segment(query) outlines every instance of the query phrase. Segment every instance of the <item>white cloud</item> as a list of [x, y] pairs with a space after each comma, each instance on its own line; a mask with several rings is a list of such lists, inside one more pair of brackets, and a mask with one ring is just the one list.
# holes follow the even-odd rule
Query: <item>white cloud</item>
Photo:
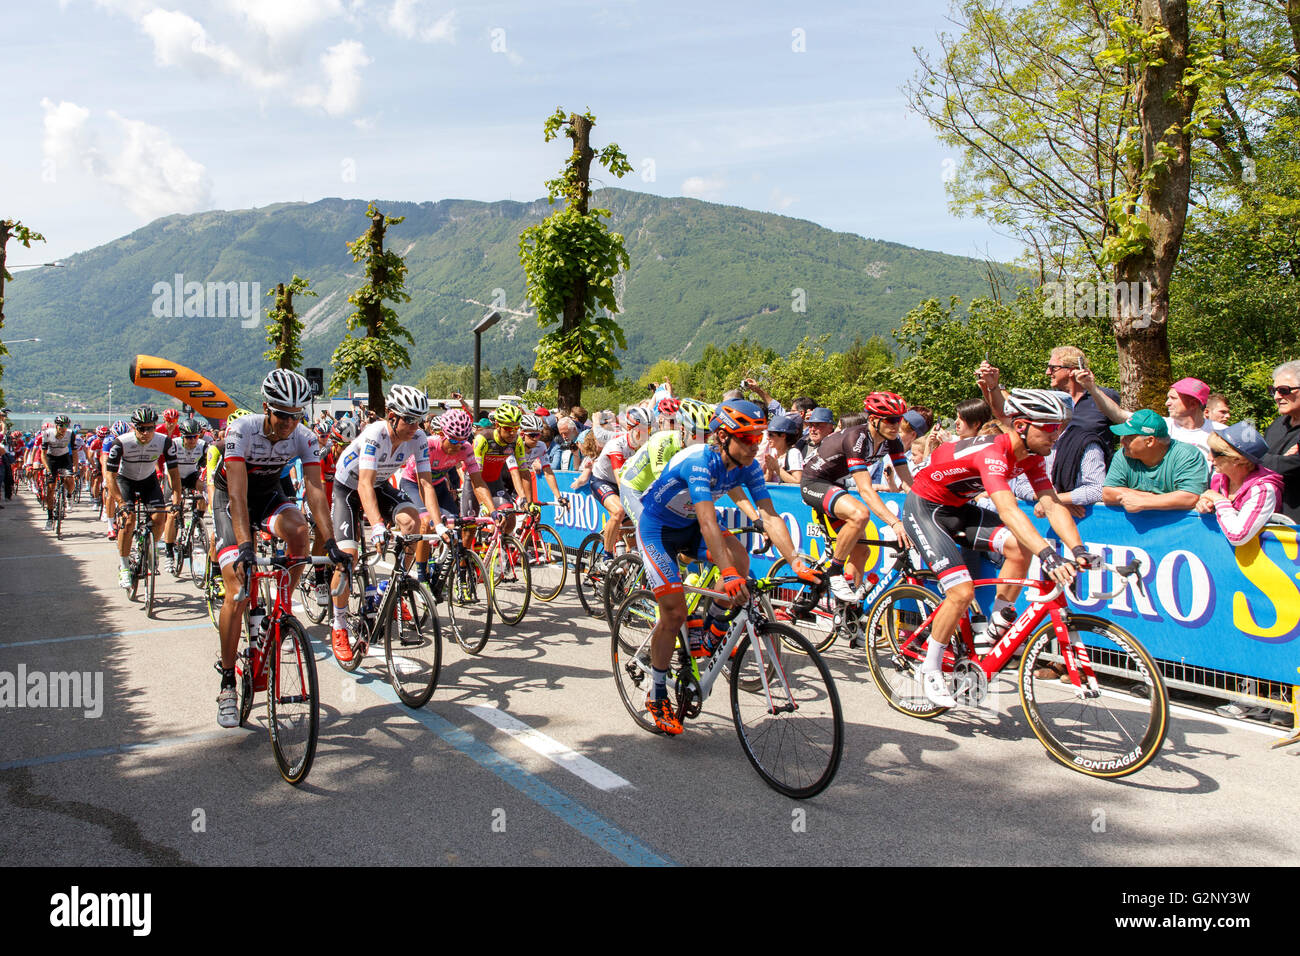
[[366, 55], [362, 44], [354, 40], [347, 40], [330, 47], [319, 59], [327, 80], [327, 87], [323, 89], [317, 85], [308, 86], [295, 98], [295, 102], [304, 107], [319, 107], [330, 116], [340, 116], [354, 111], [359, 104], [361, 89], [361, 70], [373, 61]]
[[342, 15], [344, 11], [339, 0], [227, 0], [228, 6], [273, 40], [280, 41], [306, 31], [318, 24]]
[[246, 60], [229, 47], [210, 41], [204, 26], [184, 13], [155, 8], [139, 19], [139, 25], [153, 41], [155, 60], [159, 65], [197, 68], [200, 72], [214, 67], [222, 72], [235, 76], [257, 88], [265, 88], [279, 85], [285, 79], [282, 74], [268, 72]]
[[97, 130], [90, 125], [91, 115], [89, 110], [67, 101], [56, 104], [44, 98], [40, 103], [45, 111], [43, 147], [45, 160], [54, 162], [56, 172], [81, 167], [96, 180], [112, 187], [131, 211], [148, 220], [169, 214], [193, 212], [210, 206], [211, 184], [205, 167], [187, 155], [164, 130], [141, 121], [127, 119], [112, 111], [106, 115], [115, 123], [109, 130], [109, 145], [101, 149]]
[[682, 183], [681, 189], [682, 195], [694, 198], [710, 200], [719, 200], [727, 184], [722, 178], [708, 178], [695, 176], [687, 179]]
[[798, 197], [787, 195], [783, 193], [777, 188], [773, 188], [770, 195], [770, 201], [773, 207], [784, 210], [788, 208], [797, 201]]
[[386, 24], [390, 30], [408, 39], [417, 39], [423, 42], [455, 42], [455, 9], [430, 22], [427, 16], [423, 15], [422, 0], [395, 0], [386, 18]]

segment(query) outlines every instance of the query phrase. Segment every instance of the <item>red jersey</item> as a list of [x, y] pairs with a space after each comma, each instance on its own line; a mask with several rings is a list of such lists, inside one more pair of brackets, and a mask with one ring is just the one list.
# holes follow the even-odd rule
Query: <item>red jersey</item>
[[1016, 474], [1024, 473], [1035, 492], [1048, 492], [1053, 488], [1042, 456], [1030, 454], [1017, 463], [1012, 447], [1012, 436], [1007, 434], [966, 439], [941, 445], [934, 451], [929, 464], [915, 478], [911, 490], [921, 498], [936, 504], [962, 506], [984, 491], [1010, 490], [1009, 482]]

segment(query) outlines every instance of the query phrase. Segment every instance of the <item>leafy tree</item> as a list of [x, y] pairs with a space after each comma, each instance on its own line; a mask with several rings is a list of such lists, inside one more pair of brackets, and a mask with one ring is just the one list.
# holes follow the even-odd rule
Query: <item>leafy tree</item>
[[383, 386], [385, 372], [410, 367], [410, 355], [399, 339], [415, 344], [412, 335], [399, 321], [396, 311], [384, 302], [410, 302], [410, 296], [403, 290], [407, 268], [401, 256], [383, 248], [387, 228], [403, 222], [406, 217], [385, 217], [371, 202], [365, 212], [371, 226], [358, 239], [347, 244], [354, 262], [365, 262], [365, 283], [347, 298], [357, 308], [347, 319], [347, 330], [365, 329], [363, 337], [347, 335], [336, 348], [330, 360], [335, 369], [330, 381], [330, 391], [336, 392], [349, 383], [358, 381], [363, 371], [366, 375], [369, 407], [382, 417], [385, 409]]
[[565, 408], [580, 403], [584, 378], [598, 384], [609, 382], [620, 365], [614, 348], [627, 349], [625, 335], [613, 317], [619, 310], [614, 284], [615, 277], [630, 265], [621, 234], [611, 233], [601, 219], [610, 217], [609, 209], [589, 209], [591, 161], [595, 159], [614, 176], [621, 177], [632, 168], [617, 144], [608, 144], [597, 155], [590, 145], [590, 132], [596, 121], [590, 112], [566, 115], [561, 107], [544, 123], [544, 141], [552, 141], [562, 128], [574, 145], [561, 176], [546, 182], [549, 204], [562, 197], [566, 205], [538, 224], [523, 231], [519, 243], [520, 260], [524, 268], [528, 298], [536, 310], [539, 325], [544, 328], [559, 321], [559, 329], [543, 335], [537, 346], [537, 376], [557, 381], [559, 402]]
[[[443, 362], [436, 362], [427, 369], [419, 382], [419, 387], [432, 398], [445, 398], [456, 392], [465, 395], [471, 395], [473, 384], [473, 366], [469, 364], [459, 365]], [[499, 392], [489, 368], [482, 367], [480, 385], [483, 392], [489, 395]]]
[[272, 347], [264, 353], [264, 357], [283, 369], [295, 369], [301, 366], [303, 357], [300, 346], [300, 340], [303, 324], [296, 315], [293, 304], [293, 295], [298, 293], [315, 297], [317, 293], [309, 289], [309, 280], [301, 278], [295, 274], [287, 287], [282, 281], [267, 296], [274, 296], [275, 305], [267, 311], [267, 341]]
[[[12, 237], [20, 242], [25, 248], [30, 248], [32, 241], [45, 241], [44, 236], [30, 229], [19, 221], [13, 220], [0, 220], [0, 331], [4, 325], [4, 286], [7, 281], [12, 281], [13, 277], [6, 268], [7, 244]], [[3, 357], [9, 354], [0, 340], [0, 379], [3, 379]], [[4, 402], [4, 391], [0, 387], [0, 405]]]

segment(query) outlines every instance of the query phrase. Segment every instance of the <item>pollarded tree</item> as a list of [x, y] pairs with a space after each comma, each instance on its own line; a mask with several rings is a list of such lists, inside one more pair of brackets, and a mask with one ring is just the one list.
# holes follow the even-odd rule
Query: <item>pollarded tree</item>
[[272, 347], [264, 353], [264, 357], [283, 369], [297, 369], [302, 363], [300, 340], [303, 326], [294, 309], [292, 296], [296, 293], [315, 297], [317, 293], [309, 289], [309, 280], [300, 277], [295, 274], [287, 286], [281, 282], [267, 296], [274, 296], [275, 305], [267, 311], [267, 341]]
[[590, 112], [566, 115], [561, 107], [547, 120], [543, 132], [548, 143], [562, 130], [573, 141], [573, 150], [561, 176], [546, 182], [549, 203], [563, 198], [565, 205], [537, 225], [524, 230], [520, 238], [520, 258], [525, 272], [527, 293], [542, 328], [559, 322], [559, 328], [542, 336], [537, 347], [536, 375], [557, 382], [559, 406], [564, 409], [580, 403], [584, 378], [595, 384], [609, 384], [620, 365], [614, 349], [627, 349], [625, 336], [613, 316], [619, 311], [614, 282], [620, 271], [628, 269], [629, 261], [621, 234], [611, 233], [601, 219], [610, 215], [609, 209], [589, 209], [591, 160], [595, 159], [616, 178], [632, 170], [624, 153], [612, 142], [596, 154], [590, 145], [590, 132], [596, 121]]
[[[16, 239], [26, 248], [30, 248], [32, 241], [45, 241], [43, 236], [15, 220], [0, 220], [0, 331], [4, 327], [4, 284], [14, 278], [6, 269], [6, 254], [7, 244], [11, 237]], [[3, 379], [3, 357], [9, 354], [0, 340], [0, 379]], [[4, 402], [4, 391], [0, 388], [0, 405]]]
[[347, 298], [357, 309], [347, 319], [348, 330], [365, 329], [365, 336], [346, 335], [330, 358], [335, 371], [330, 378], [330, 391], [336, 392], [349, 383], [358, 381], [364, 371], [367, 382], [369, 407], [380, 416], [384, 415], [385, 404], [383, 388], [385, 373], [410, 367], [410, 355], [398, 339], [414, 344], [413, 337], [401, 324], [395, 310], [386, 305], [385, 301], [408, 302], [411, 297], [403, 290], [407, 268], [401, 256], [383, 248], [387, 227], [403, 222], [405, 217], [385, 217], [371, 202], [366, 212], [371, 224], [366, 232], [347, 246], [355, 262], [365, 262], [366, 283]]

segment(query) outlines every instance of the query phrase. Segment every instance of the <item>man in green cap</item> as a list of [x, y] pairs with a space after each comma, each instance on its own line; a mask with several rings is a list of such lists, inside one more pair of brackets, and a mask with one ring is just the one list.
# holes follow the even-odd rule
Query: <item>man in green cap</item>
[[1166, 421], [1154, 411], [1142, 409], [1133, 414], [1126, 423], [1111, 426], [1111, 432], [1120, 437], [1123, 453], [1114, 457], [1108, 469], [1102, 499], [1105, 504], [1121, 507], [1130, 512], [1150, 510], [1191, 510], [1208, 486], [1209, 474], [1205, 457], [1196, 446], [1170, 438]]

